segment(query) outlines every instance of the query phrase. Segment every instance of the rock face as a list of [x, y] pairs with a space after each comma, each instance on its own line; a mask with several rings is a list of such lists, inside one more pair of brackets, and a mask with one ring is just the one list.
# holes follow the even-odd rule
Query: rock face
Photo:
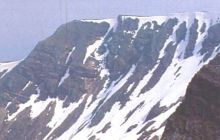
[[215, 59], [201, 69], [199, 73], [195, 75], [195, 76], [189, 85], [186, 94], [185, 98], [182, 103], [178, 108], [176, 112], [170, 117], [167, 123], [165, 131], [163, 135], [162, 140], [220, 140], [220, 109], [219, 110], [220, 103], [220, 56], [219, 54]]
[[218, 15], [213, 16], [206, 13], [188, 13], [184, 14], [175, 14], [168, 16], [145, 17], [125, 16], [120, 16], [116, 19], [72, 21], [59, 27], [52, 36], [38, 43], [30, 55], [9, 72], [3, 76], [0, 82], [0, 140], [69, 140], [126, 139], [160, 139], [165, 127], [167, 118], [174, 112], [181, 102], [185, 94], [187, 87], [193, 76], [219, 52], [219, 45], [220, 23], [218, 23]]

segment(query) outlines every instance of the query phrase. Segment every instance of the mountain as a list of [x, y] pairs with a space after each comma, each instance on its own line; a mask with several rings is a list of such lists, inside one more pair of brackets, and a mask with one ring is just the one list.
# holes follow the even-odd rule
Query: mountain
[[188, 84], [197, 72], [205, 65], [216, 56], [219, 51], [220, 37], [220, 26], [218, 14], [214, 14], [200, 12], [196, 13], [179, 13], [166, 16], [139, 17], [137, 16], [120, 16], [116, 19], [90, 20], [73, 21], [63, 25], [58, 28], [53, 35], [38, 43], [30, 55], [4, 76], [0, 81], [0, 140], [98, 140], [117, 139], [115, 140], [140, 139], [155, 140], [160, 139], [164, 131], [168, 117], [173, 114], [184, 98]]
[[186, 94], [185, 98], [182, 104], [178, 108], [176, 112], [170, 117], [167, 123], [166, 128], [162, 140], [190, 140], [188, 139], [197, 140], [220, 140], [220, 117], [219, 119], [220, 113], [219, 105], [220, 103], [220, 94], [219, 96], [220, 90], [220, 55], [216, 55], [218, 56], [207, 65], [201, 69], [199, 73], [197, 73], [189, 85]]

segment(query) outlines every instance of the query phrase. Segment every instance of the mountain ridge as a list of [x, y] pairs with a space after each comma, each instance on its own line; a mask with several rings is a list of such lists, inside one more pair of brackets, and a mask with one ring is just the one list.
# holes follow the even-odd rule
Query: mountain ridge
[[[160, 15], [162, 14], [148, 15], [135, 15], [123, 14], [119, 14], [118, 17], [122, 16], [127, 17], [145, 18], [156, 17], [170, 17], [174, 16], [177, 17], [183, 15], [192, 15], [201, 14], [206, 15], [204, 14], [209, 15], [219, 15], [220, 13], [216, 12], [204, 11], [186, 12], [182, 11], [184, 12], [173, 12], [166, 14], [162, 15], [164, 14]], [[93, 21], [109, 20], [118, 19], [114, 17], [110, 17], [108, 18], [99, 18], [95, 19], [97, 18], [90, 19], [92, 18], [76, 19], [71, 21], [85, 21], [89, 20], [87, 21], [95, 20]]]
[[160, 139], [165, 127], [166, 121], [179, 105], [184, 97], [186, 89], [193, 76], [219, 52], [219, 47], [220, 41], [218, 36], [220, 27], [217, 17], [200, 14], [183, 15], [168, 17], [163, 16], [155, 17], [147, 17], [119, 16], [117, 20], [85, 21], [74, 21], [66, 24], [59, 27], [52, 36], [38, 43], [30, 55], [5, 76], [0, 81], [0, 107], [2, 111], [2, 119], [0, 119], [0, 139], [7, 140], [22, 140], [26, 138], [36, 140], [63, 139], [87, 139], [91, 140], [100, 139]]

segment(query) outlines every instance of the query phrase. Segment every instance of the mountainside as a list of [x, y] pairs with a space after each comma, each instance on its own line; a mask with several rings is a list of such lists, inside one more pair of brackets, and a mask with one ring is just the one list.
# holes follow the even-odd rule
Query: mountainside
[[220, 140], [220, 111], [219, 107], [220, 103], [220, 63], [220, 54], [215, 59], [211, 61], [208, 65], [202, 68], [198, 74], [196, 74], [189, 86], [186, 93], [186, 96], [183, 102], [177, 110], [168, 121], [162, 140]]
[[187, 87], [193, 76], [219, 52], [220, 36], [220, 25], [218, 15], [206, 13], [179, 13], [166, 16], [145, 17], [127, 16], [120, 16], [116, 19], [74, 21], [63, 25], [57, 29], [55, 33], [50, 37], [38, 43], [30, 55], [4, 76], [0, 81], [0, 140], [72, 140], [101, 140], [114, 139], [119, 140], [136, 139], [159, 140], [165, 128], [166, 121], [175, 111], [182, 101], [184, 97]]

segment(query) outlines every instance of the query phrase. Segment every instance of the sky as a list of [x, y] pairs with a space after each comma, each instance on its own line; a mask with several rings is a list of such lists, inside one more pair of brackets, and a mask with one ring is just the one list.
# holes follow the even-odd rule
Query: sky
[[27, 56], [36, 45], [39, 41], [51, 35], [61, 24], [77, 19], [92, 19], [111, 18], [115, 18], [119, 15], [137, 15], [142, 16], [161, 15], [165, 15], [169, 13], [184, 12], [194, 12], [199, 11], [220, 12], [220, 0], [1, 0], [0, 3], [0, 61], [12, 61], [16, 60], [23, 59]]

